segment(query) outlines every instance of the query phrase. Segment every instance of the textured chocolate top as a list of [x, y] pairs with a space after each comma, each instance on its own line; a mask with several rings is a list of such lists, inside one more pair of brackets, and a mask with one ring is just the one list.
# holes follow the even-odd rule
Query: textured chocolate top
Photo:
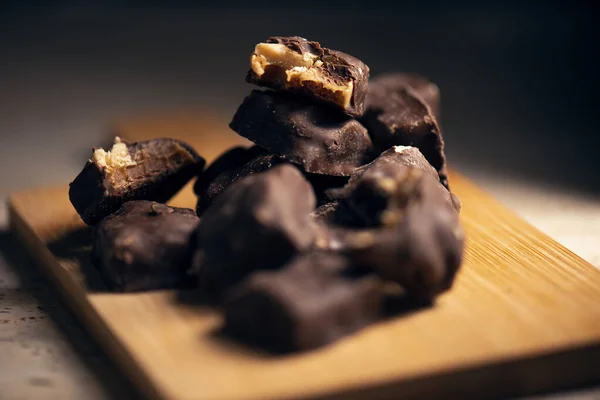
[[239, 180], [231, 185], [216, 198], [214, 203], [204, 214], [192, 240], [193, 252], [192, 269], [198, 276], [200, 286], [207, 298], [218, 300], [226, 291], [249, 273], [256, 270], [278, 268], [298, 252], [311, 247], [314, 239], [314, 226], [309, 214], [315, 207], [315, 197], [309, 184], [295, 167], [285, 164], [260, 173], [253, 174]]
[[393, 92], [407, 87], [412, 89], [414, 93], [420, 97], [430, 108], [433, 114], [439, 123], [440, 119], [440, 91], [438, 86], [427, 78], [419, 74], [406, 72], [393, 72], [387, 73], [379, 74], [371, 79], [369, 83], [378, 86], [384, 86]]
[[[254, 146], [248, 149], [240, 147], [232, 149], [224, 153], [200, 175], [195, 185], [194, 190], [198, 197], [196, 212], [199, 216], [213, 203], [215, 198], [226, 189], [229, 185], [246, 176], [266, 170], [287, 161], [281, 157], [270, 153], [258, 146]], [[318, 206], [332, 200], [336, 190], [340, 190], [348, 181], [348, 177], [332, 176], [302, 172], [311, 185], [316, 196]]]
[[395, 145], [413, 146], [418, 148], [428, 161], [438, 172], [442, 184], [448, 188], [448, 182], [444, 144], [440, 129], [430, 107], [411, 88], [391, 86], [387, 80], [383, 80], [378, 83], [374, 83], [369, 86], [367, 101], [367, 111], [361, 120], [368, 129], [373, 139], [375, 148], [380, 152], [388, 149]]
[[386, 210], [389, 214], [388, 222], [382, 227], [348, 234], [344, 237], [345, 243], [344, 252], [359, 265], [376, 272], [383, 278], [399, 283], [409, 296], [422, 300], [429, 300], [449, 289], [462, 262], [464, 246], [464, 235], [460, 225], [458, 214], [452, 202], [440, 194], [441, 187], [438, 181], [431, 175], [415, 169], [407, 174], [411, 181], [400, 194], [401, 198], [395, 202], [395, 207]]
[[127, 201], [119, 210], [102, 220], [95, 229], [92, 259], [111, 289], [119, 291], [136, 291], [180, 287], [190, 281], [186, 274], [187, 264], [186, 258], [190, 234], [197, 227], [199, 220], [192, 209], [175, 208], [151, 201]]
[[[388, 208], [402, 206], [394, 203], [404, 201], [404, 194], [408, 192], [413, 181], [410, 173], [414, 170], [421, 171], [439, 180], [437, 172], [433, 168], [425, 159], [416, 147], [395, 146], [381, 154], [381, 155], [372, 162], [356, 169], [350, 178], [349, 183], [342, 189], [340, 197], [361, 219], [368, 226], [376, 226], [385, 222], [381, 220]], [[441, 199], [454, 204], [454, 200], [449, 191], [440, 184], [438, 194]]]
[[339, 176], [349, 176], [355, 168], [367, 162], [372, 156], [372, 143], [366, 129], [359, 122], [331, 109], [282, 93], [253, 91], [244, 101], [235, 114], [230, 126], [233, 130], [264, 148], [299, 166], [307, 172]]
[[282, 44], [291, 50], [300, 54], [309, 53], [313, 54], [321, 58], [325, 53], [325, 49], [318, 42], [314, 41], [310, 41], [304, 38], [297, 36], [284, 37], [282, 36], [272, 36], [265, 41], [265, 43], [275, 43]]
[[235, 290], [225, 303], [225, 325], [227, 330], [250, 342], [264, 346], [273, 351], [282, 352], [313, 349], [328, 344], [377, 320], [382, 313], [383, 287], [381, 280], [373, 275], [363, 275], [353, 276], [349, 271], [352, 265], [348, 259], [337, 254], [324, 252], [315, 252], [298, 256], [280, 270], [255, 273], [243, 284]]
[[88, 224], [92, 225], [97, 223], [103, 218], [119, 209], [121, 205], [130, 200], [151, 200], [159, 202], [166, 202], [190, 180], [202, 171], [205, 161], [192, 147], [181, 141], [173, 139], [155, 139], [147, 141], [126, 144], [131, 159], [135, 164], [110, 170], [93, 159], [87, 162], [84, 168], [70, 185], [69, 192], [70, 201], [83, 220]]
[[269, 63], [264, 67], [264, 72], [259, 75], [251, 68], [246, 78], [248, 82], [278, 90], [284, 90], [308, 96], [318, 100], [328, 102], [352, 116], [361, 116], [365, 110], [365, 102], [370, 72], [368, 66], [358, 59], [345, 53], [323, 47], [317, 42], [307, 40], [301, 37], [282, 37], [276, 36], [265, 40], [266, 44], [279, 44], [295, 54], [301, 61], [301, 65], [295, 65], [292, 59], [289, 65], [283, 65], [277, 62]]
[[269, 153], [258, 146], [254, 146], [250, 148], [235, 148], [225, 153], [216, 160], [198, 179], [194, 187], [194, 191], [198, 197], [198, 201], [196, 209], [197, 214], [201, 215], [227, 187], [238, 180], [251, 174], [261, 172], [280, 164], [287, 162], [280, 157]]

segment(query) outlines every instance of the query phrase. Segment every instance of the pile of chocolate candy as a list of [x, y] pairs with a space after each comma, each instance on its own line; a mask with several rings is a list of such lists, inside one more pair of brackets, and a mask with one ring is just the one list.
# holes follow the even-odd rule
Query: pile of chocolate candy
[[[369, 80], [369, 69], [361, 60], [299, 37], [273, 37], [255, 47], [246, 81], [267, 89], [252, 91], [237, 111], [229, 127], [257, 145], [227, 150], [204, 171], [204, 160], [188, 145], [175, 139], [158, 139], [137, 143], [116, 142], [110, 152], [98, 148], [70, 187], [70, 201], [86, 223], [96, 228], [92, 258], [109, 286], [116, 291], [136, 291], [169, 288], [195, 288], [199, 298], [223, 310], [226, 330], [238, 337], [276, 351], [304, 350], [322, 346], [382, 319], [390, 292], [415, 304], [432, 304], [436, 296], [450, 288], [462, 261], [464, 238], [459, 221], [460, 200], [449, 191], [443, 141], [436, 117], [439, 112], [439, 92], [436, 85], [415, 74], [391, 73]], [[194, 190], [198, 197], [196, 212], [162, 205], [195, 176]]]

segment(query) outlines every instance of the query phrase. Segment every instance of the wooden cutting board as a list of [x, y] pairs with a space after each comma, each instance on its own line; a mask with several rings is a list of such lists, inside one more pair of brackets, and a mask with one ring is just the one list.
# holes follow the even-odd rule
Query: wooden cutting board
[[[402, 315], [378, 324], [320, 350], [289, 356], [273, 356], [230, 342], [218, 335], [221, 319], [216, 312], [188, 303], [188, 295], [169, 291], [138, 294], [115, 294], [107, 292], [89, 258], [92, 231], [83, 225], [68, 201], [67, 186], [37, 189], [12, 195], [9, 201], [11, 227], [89, 331], [147, 396], [159, 399], [220, 399], [365, 398], [485, 398], [532, 393], [600, 380], [600, 271], [517, 217], [458, 173], [452, 170], [450, 183], [463, 202], [461, 217], [468, 238], [465, 262], [454, 289], [440, 298], [435, 307]], [[245, 142], [227, 130], [226, 123], [199, 110], [118, 122], [116, 133], [133, 140], [167, 135], [188, 140], [210, 161], [227, 146]], [[173, 205], [194, 207], [195, 199], [189, 186], [172, 201]]]

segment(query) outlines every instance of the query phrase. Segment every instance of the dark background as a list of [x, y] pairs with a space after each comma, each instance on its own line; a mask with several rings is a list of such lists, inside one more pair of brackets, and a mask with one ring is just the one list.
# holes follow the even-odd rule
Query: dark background
[[[253, 45], [271, 35], [300, 35], [358, 56], [370, 66], [373, 74], [391, 70], [419, 71], [440, 85], [442, 96], [442, 120], [451, 164], [467, 172], [505, 174], [516, 179], [531, 178], [572, 189], [600, 192], [598, 109], [598, 12], [594, 1], [494, 1], [490, 2], [402, 1], [170, 1], [3, 1], [0, 11], [0, 135], [20, 138], [15, 145], [39, 148], [62, 140], [69, 152], [95, 145], [111, 118], [143, 110], [207, 103], [229, 117], [251, 88], [243, 80]], [[15, 151], [26, 150], [3, 142], [0, 154], [6, 162]], [[67, 170], [81, 164], [78, 158]]]

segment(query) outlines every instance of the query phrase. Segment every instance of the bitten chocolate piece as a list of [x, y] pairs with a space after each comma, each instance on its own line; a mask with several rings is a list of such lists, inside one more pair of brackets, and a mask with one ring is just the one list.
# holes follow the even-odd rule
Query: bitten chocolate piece
[[355, 332], [377, 320], [382, 312], [383, 293], [382, 282], [372, 275], [354, 276], [348, 272], [351, 267], [347, 259], [335, 253], [316, 252], [300, 255], [280, 270], [257, 272], [235, 290], [225, 304], [225, 329], [237, 337], [276, 352], [285, 352], [314, 349], [332, 342]]
[[397, 187], [395, 203], [389, 204], [381, 216], [382, 227], [353, 233], [345, 236], [344, 253], [360, 266], [375, 272], [383, 278], [397, 282], [405, 289], [407, 295], [421, 301], [431, 300], [451, 287], [455, 276], [462, 262], [464, 246], [464, 236], [455, 207], [447, 197], [440, 195], [441, 186], [433, 176], [418, 169], [414, 168], [406, 172], [401, 182]]
[[433, 82], [421, 75], [413, 73], [394, 72], [396, 73], [388, 73], [380, 74], [370, 80], [370, 84], [375, 84], [376, 87], [381, 85], [392, 91], [396, 91], [407, 87], [412, 89], [414, 93], [421, 97], [430, 108], [433, 114], [439, 122], [440, 118], [440, 91], [438, 86]]
[[454, 205], [453, 200], [448, 190], [439, 183], [438, 174], [426, 160], [416, 147], [395, 146], [383, 153], [374, 161], [355, 170], [348, 183], [342, 190], [341, 197], [344, 203], [348, 205], [366, 226], [374, 226], [393, 224], [397, 215], [396, 210], [404, 208], [407, 201], [411, 200], [412, 186], [421, 179], [421, 173], [427, 174], [438, 181], [438, 188], [437, 195], [442, 200]]
[[250, 58], [250, 68], [246, 80], [251, 83], [277, 90], [283, 90], [302, 94], [331, 104], [352, 116], [359, 116], [363, 114], [365, 109], [364, 105], [369, 77], [369, 68], [362, 61], [342, 52], [322, 47], [319, 43], [299, 37], [271, 37], [266, 42], [257, 44]]
[[298, 165], [306, 172], [337, 176], [349, 176], [355, 168], [369, 161], [372, 156], [372, 143], [366, 129], [359, 122], [344, 115], [299, 98], [295, 98], [284, 93], [253, 91], [244, 101], [233, 117], [230, 127], [239, 134], [249, 139], [270, 152], [280, 156], [288, 161]]
[[249, 273], [259, 269], [271, 269], [280, 267], [297, 253], [311, 247], [314, 239], [314, 226], [309, 214], [314, 209], [315, 199], [310, 185], [296, 168], [288, 164], [284, 164], [260, 173], [253, 174], [235, 182], [216, 198], [212, 206], [205, 212], [192, 240], [194, 251], [192, 259], [192, 271], [197, 274], [200, 287], [209, 300], [218, 300], [227, 289], [237, 283]]
[[367, 110], [361, 121], [367, 128], [372, 137], [375, 148], [380, 152], [384, 151], [396, 145], [413, 146], [418, 148], [428, 161], [438, 172], [440, 181], [448, 189], [448, 182], [444, 143], [439, 126], [430, 108], [416, 93], [411, 87], [398, 87], [384, 79], [380, 81], [370, 84], [367, 97]]
[[186, 257], [190, 236], [200, 220], [191, 209], [175, 208], [154, 202], [141, 200], [127, 202], [116, 212], [102, 220], [95, 229], [92, 258], [108, 286], [116, 291], [128, 292], [183, 287], [194, 283], [186, 272], [188, 266]]
[[205, 161], [190, 146], [181, 141], [173, 139], [156, 139], [142, 142], [126, 143], [117, 138], [111, 150], [95, 149], [91, 158], [80, 173], [70, 185], [69, 196], [71, 203], [86, 224], [93, 225], [117, 210], [128, 200], [151, 200], [163, 203], [168, 200], [204, 168]]

